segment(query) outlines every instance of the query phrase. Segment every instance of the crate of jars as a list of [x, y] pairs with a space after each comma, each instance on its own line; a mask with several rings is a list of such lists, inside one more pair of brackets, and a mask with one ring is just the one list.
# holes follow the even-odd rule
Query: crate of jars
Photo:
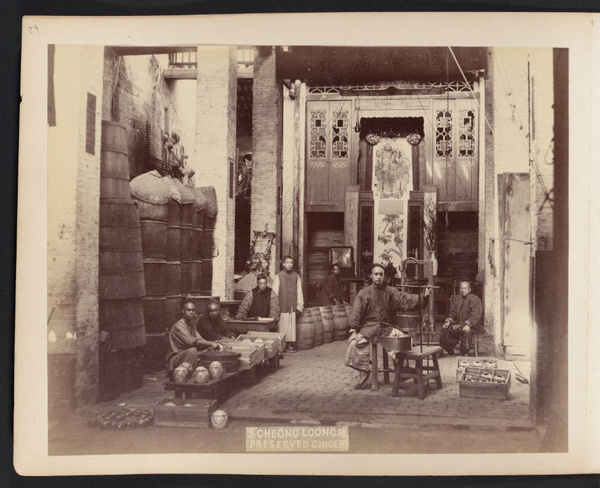
[[508, 399], [510, 387], [510, 371], [505, 369], [474, 367], [466, 367], [463, 372], [459, 382], [460, 397], [503, 400]]
[[154, 408], [154, 425], [166, 427], [183, 427], [206, 428], [210, 427], [210, 419], [212, 414], [217, 408], [218, 401], [214, 399], [190, 399], [168, 398], [159, 402]]
[[225, 351], [232, 351], [240, 354], [239, 360], [242, 367], [246, 368], [251, 368], [261, 362], [265, 357], [265, 344], [264, 343], [245, 342], [231, 339], [222, 339], [221, 344]]
[[248, 343], [252, 343], [255, 345], [264, 344], [265, 348], [265, 358], [269, 359], [275, 356], [279, 351], [281, 342], [279, 338], [271, 338], [265, 337], [261, 335], [251, 336], [248, 334], [243, 334], [238, 336], [236, 340], [240, 342]]
[[482, 368], [491, 369], [496, 369], [498, 366], [498, 362], [496, 358], [490, 357], [457, 357], [456, 376], [456, 381], [460, 380], [465, 370], [465, 368], [470, 367]]

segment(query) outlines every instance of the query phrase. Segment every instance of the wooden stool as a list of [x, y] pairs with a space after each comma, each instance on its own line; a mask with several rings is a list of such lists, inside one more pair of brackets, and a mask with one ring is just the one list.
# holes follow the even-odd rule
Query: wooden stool
[[[406, 395], [413, 394], [416, 389], [419, 399], [424, 399], [426, 395], [426, 385], [431, 379], [435, 379], [437, 388], [443, 389], [441, 374], [439, 370], [438, 355], [443, 349], [438, 346], [430, 346], [421, 348], [415, 347], [409, 351], [401, 354], [397, 354], [394, 363], [394, 371], [395, 375], [392, 392], [392, 396], [398, 396], [398, 391], [400, 387], [405, 388], [400, 382], [411, 379], [415, 382], [407, 387]], [[433, 359], [433, 366], [424, 366], [422, 362], [430, 357]], [[414, 367], [410, 367], [409, 361], [415, 361]], [[406, 360], [407, 366], [403, 366]]]
[[371, 391], [377, 391], [379, 387], [379, 381], [378, 374], [383, 372], [383, 384], [385, 385], [389, 384], [389, 373], [396, 370], [389, 368], [389, 359], [387, 351], [381, 346], [383, 369], [378, 368], [378, 347], [379, 342], [377, 337], [374, 337], [371, 343], [371, 368], [372, 372], [371, 381]]

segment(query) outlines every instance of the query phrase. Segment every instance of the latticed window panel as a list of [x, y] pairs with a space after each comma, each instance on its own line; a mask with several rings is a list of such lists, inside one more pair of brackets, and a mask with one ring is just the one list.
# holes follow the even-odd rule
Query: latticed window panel
[[317, 110], [311, 111], [310, 130], [310, 159], [326, 158], [326, 110]]
[[332, 158], [348, 158], [348, 141], [349, 137], [348, 130], [349, 122], [348, 115], [348, 111], [338, 111], [333, 113], [332, 142]]
[[438, 110], [436, 113], [436, 157], [452, 157], [452, 110]]
[[475, 154], [475, 140], [474, 133], [475, 115], [473, 110], [459, 110], [459, 124], [458, 129], [459, 133], [458, 150], [458, 157], [473, 157]]

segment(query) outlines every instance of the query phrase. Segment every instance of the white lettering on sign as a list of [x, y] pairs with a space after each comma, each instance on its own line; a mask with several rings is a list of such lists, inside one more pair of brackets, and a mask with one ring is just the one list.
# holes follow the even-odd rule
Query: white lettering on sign
[[246, 427], [246, 452], [264, 452], [273, 451], [277, 452], [304, 451], [340, 452], [349, 450], [349, 434], [347, 426], [338, 427], [332, 426], [305, 427], [285, 426], [275, 427]]

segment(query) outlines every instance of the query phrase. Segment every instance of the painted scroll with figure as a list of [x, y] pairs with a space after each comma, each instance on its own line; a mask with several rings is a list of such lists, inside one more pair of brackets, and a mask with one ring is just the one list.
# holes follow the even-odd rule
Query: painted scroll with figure
[[383, 138], [373, 147], [373, 190], [375, 223], [373, 260], [386, 266], [392, 264], [397, 270], [407, 255], [406, 228], [406, 219], [409, 193], [412, 189], [412, 148], [405, 138]]

